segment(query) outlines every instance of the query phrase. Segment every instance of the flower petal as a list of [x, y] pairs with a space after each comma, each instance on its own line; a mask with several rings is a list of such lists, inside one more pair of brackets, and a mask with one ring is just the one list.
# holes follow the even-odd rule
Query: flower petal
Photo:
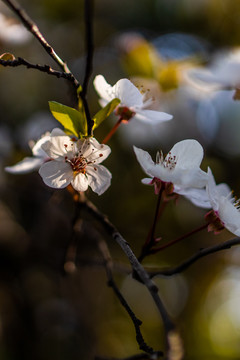
[[93, 82], [95, 89], [101, 98], [106, 102], [110, 102], [114, 97], [112, 93], [112, 86], [106, 82], [105, 78], [101, 75], [97, 75], [94, 80]]
[[194, 168], [199, 167], [203, 158], [203, 149], [200, 143], [197, 141], [193, 139], [187, 139], [176, 143], [166, 156], [166, 160], [170, 157], [176, 156], [176, 167], [174, 168], [190, 169]]
[[174, 186], [174, 192], [180, 195], [182, 195], [192, 202], [195, 205], [199, 207], [208, 209], [212, 207], [210, 203], [209, 197], [208, 194], [205, 189], [187, 188], [187, 189], [176, 186]]
[[49, 139], [50, 141], [50, 135], [45, 135], [47, 136], [44, 136], [36, 142], [32, 149], [32, 154], [37, 157], [41, 157], [46, 158], [48, 157], [44, 150], [42, 149], [42, 145], [48, 141]]
[[42, 144], [42, 148], [49, 157], [49, 158], [62, 161], [66, 156], [70, 158], [74, 157], [75, 153], [77, 152], [76, 147], [76, 142], [73, 142], [70, 137], [65, 134], [62, 130], [58, 129], [54, 129], [52, 132], [49, 140]]
[[24, 174], [29, 173], [33, 171], [38, 170], [43, 163], [44, 161], [45, 160], [41, 157], [27, 157], [23, 159], [23, 160], [12, 166], [5, 167], [5, 170], [10, 173], [15, 174]]
[[98, 165], [94, 166], [87, 166], [86, 170], [87, 172], [88, 177], [89, 185], [92, 189], [95, 192], [99, 195], [103, 194], [108, 188], [110, 186], [111, 182], [112, 175], [107, 168], [101, 165]]
[[77, 174], [71, 182], [72, 185], [75, 190], [80, 192], [81, 191], [86, 191], [88, 187], [89, 183], [88, 176], [86, 174], [80, 173], [78, 174]]
[[137, 106], [142, 107], [143, 105], [143, 96], [137, 88], [130, 80], [126, 79], [121, 79], [113, 86], [112, 90], [114, 95], [113, 98], [117, 98], [120, 99], [122, 105], [124, 105], [128, 107], [132, 107]]
[[154, 185], [152, 183], [153, 179], [154, 178], [144, 178], [140, 181], [145, 185]]
[[151, 110], [137, 109], [135, 109], [136, 113], [132, 120], [134, 119], [142, 121], [148, 123], [146, 124], [155, 125], [161, 123], [161, 122], [170, 120], [174, 117], [168, 113]]
[[100, 144], [95, 138], [92, 138], [82, 141], [80, 139], [77, 145], [82, 154], [82, 155], [88, 162], [92, 162], [95, 164], [101, 163], [103, 161], [108, 157], [111, 152], [111, 150], [109, 146], [104, 144]]
[[45, 184], [49, 186], [49, 187], [61, 189], [66, 187], [66, 186], [70, 184], [73, 179], [73, 172], [71, 167], [68, 163], [55, 161], [54, 160], [43, 164], [39, 170], [39, 174], [40, 174]]
[[148, 176], [155, 177], [156, 170], [156, 166], [157, 166], [153, 161], [149, 153], [141, 149], [134, 146], [133, 147], [134, 151], [136, 155], [138, 161], [142, 168]]

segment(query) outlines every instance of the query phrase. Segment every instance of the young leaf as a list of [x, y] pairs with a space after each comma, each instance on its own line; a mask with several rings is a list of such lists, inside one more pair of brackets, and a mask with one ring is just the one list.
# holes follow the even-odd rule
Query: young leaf
[[8, 60], [12, 61], [16, 59], [15, 58], [13, 54], [9, 53], [4, 53], [0, 55], [0, 59], [6, 61], [10, 61]]
[[94, 124], [93, 129], [94, 129], [99, 126], [102, 122], [103, 121], [111, 114], [120, 102], [121, 101], [117, 98], [115, 98], [99, 111], [97, 112], [93, 118]]
[[72, 134], [78, 137], [87, 136], [87, 124], [86, 119], [83, 113], [75, 109], [50, 100], [49, 105], [50, 109], [54, 117], [63, 125], [64, 129], [68, 134]]

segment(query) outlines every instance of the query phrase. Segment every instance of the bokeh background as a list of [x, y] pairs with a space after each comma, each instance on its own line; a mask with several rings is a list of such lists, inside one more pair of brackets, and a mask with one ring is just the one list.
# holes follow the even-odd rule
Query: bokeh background
[[[82, 211], [78, 225], [76, 242], [71, 243], [74, 204], [68, 191], [55, 191], [45, 186], [37, 173], [22, 175], [7, 174], [3, 169], [30, 155], [29, 141], [38, 139], [42, 134], [58, 125], [49, 111], [48, 101], [53, 100], [73, 107], [73, 92], [67, 82], [36, 71], [23, 68], [0, 68], [0, 281], [0, 358], [4, 360], [92, 359], [96, 356], [122, 358], [139, 352], [132, 323], [107, 284], [104, 268], [98, 264], [101, 259], [97, 245], [99, 238], [107, 240], [114, 261], [128, 265], [127, 260], [118, 247], [86, 212]], [[213, 56], [240, 46], [240, 3], [234, 0], [135, 0], [129, 1], [95, 0], [94, 21], [94, 42], [95, 48], [92, 79], [89, 85], [88, 99], [92, 116], [100, 109], [92, 81], [95, 75], [103, 74], [109, 83], [114, 84], [119, 78], [127, 77], [155, 97], [155, 108], [173, 114], [173, 120], [158, 127], [123, 125], [110, 141], [113, 154], [104, 162], [113, 174], [112, 185], [100, 198], [89, 190], [86, 194], [114, 223], [138, 256], [152, 222], [156, 201], [152, 188], [142, 185], [140, 180], [144, 175], [134, 156], [132, 144], [142, 147], [153, 155], [161, 148], [165, 154], [178, 141], [189, 138], [197, 139], [204, 147], [205, 155], [202, 167], [205, 171], [210, 165], [217, 182], [226, 182], [240, 197], [240, 102], [233, 101], [233, 91], [213, 91], [208, 88], [201, 89], [185, 77], [186, 69], [210, 63]], [[239, 310], [240, 288], [240, 248], [236, 247], [202, 259], [182, 273], [168, 278], [155, 278], [165, 305], [182, 334], [186, 360], [232, 360], [240, 358], [240, 314]], [[25, 0], [20, 3], [36, 22], [48, 41], [69, 66], [81, 82], [84, 78], [85, 60], [83, 0], [69, 0], [35, 1]], [[129, 275], [115, 272], [116, 281], [138, 317], [143, 321], [142, 330], [147, 343], [157, 349], [164, 349], [164, 336], [161, 319], [146, 289]], [[156, 232], [165, 240], [169, 241], [203, 224], [205, 211], [180, 198], [177, 202], [168, 205]], [[13, 28], [14, 20], [4, 21], [0, 28], [0, 53], [10, 52], [31, 62], [56, 66], [33, 37], [19, 27]], [[217, 236], [203, 232], [144, 260], [144, 265], [156, 268], [176, 266], [201, 249], [234, 237], [226, 231]], [[96, 130], [95, 135], [100, 142], [117, 120], [113, 116]], [[13, 15], [1, 1], [0, 11], [8, 17]]]

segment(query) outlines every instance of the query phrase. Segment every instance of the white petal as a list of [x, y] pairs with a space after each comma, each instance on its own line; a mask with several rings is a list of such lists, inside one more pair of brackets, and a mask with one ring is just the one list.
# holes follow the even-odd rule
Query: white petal
[[74, 178], [71, 183], [73, 187], [76, 191], [86, 191], [88, 187], [89, 183], [88, 176], [82, 173], [78, 173]]
[[238, 209], [234, 206], [232, 202], [231, 202], [227, 199], [223, 197], [221, 197], [219, 207], [218, 213], [219, 217], [224, 224], [225, 227], [231, 232], [237, 236], [240, 236], [240, 213]]
[[144, 184], [147, 185], [153, 185], [151, 184], [153, 179], [154, 178], [144, 178], [140, 181]]
[[95, 138], [92, 138], [82, 141], [80, 139], [77, 145], [82, 154], [83, 157], [89, 162], [93, 162], [96, 164], [100, 163], [106, 159], [109, 155], [111, 152], [111, 150], [109, 146], [104, 144], [100, 144]]
[[176, 167], [174, 168], [189, 169], [199, 167], [203, 158], [203, 149], [200, 143], [197, 141], [193, 139], [187, 139], [176, 143], [167, 155], [166, 158], [167, 159], [171, 156], [176, 156]]
[[105, 78], [101, 75], [97, 75], [94, 80], [93, 83], [96, 90], [100, 97], [104, 100], [106, 105], [106, 102], [110, 102], [114, 97], [112, 93], [112, 86], [106, 82]]
[[56, 188], [60, 189], [65, 187], [70, 184], [73, 178], [73, 172], [71, 167], [68, 163], [55, 161], [54, 160], [43, 164], [39, 170], [39, 174], [40, 174], [45, 184], [49, 186], [49, 187]]
[[99, 195], [103, 194], [108, 188], [110, 186], [111, 182], [112, 175], [111, 174], [106, 167], [105, 167], [101, 165], [98, 165], [94, 166], [87, 166], [86, 168], [89, 184], [93, 191], [97, 193]]
[[202, 188], [206, 186], [207, 182], [207, 173], [203, 171], [199, 168], [194, 168], [194, 166], [191, 170], [191, 168], [187, 170], [183, 169], [181, 169], [175, 168], [178, 173], [178, 177], [176, 180], [176, 184], [179, 184], [185, 187], [191, 187]]
[[34, 156], [47, 158], [47, 155], [42, 148], [42, 145], [48, 141], [49, 139], [50, 141], [50, 135], [46, 135], [48, 136], [44, 136], [36, 142], [32, 149], [32, 152]]
[[[73, 158], [77, 151], [76, 148], [76, 142], [73, 142], [69, 136], [68, 136], [59, 129], [53, 129], [58, 131], [53, 131], [51, 135], [50, 140], [45, 142], [46, 143], [42, 144], [42, 148], [49, 157], [49, 158], [62, 161], [66, 156], [69, 158]], [[54, 134], [57, 133], [57, 136], [53, 135], [52, 137], [52, 134]]]
[[148, 175], [153, 177], [156, 175], [154, 175], [156, 171], [156, 165], [153, 161], [149, 153], [141, 149], [134, 146], [133, 147], [134, 151], [136, 155], [138, 161], [142, 168], [145, 172]]
[[143, 105], [143, 96], [137, 88], [130, 80], [126, 79], [120, 79], [113, 87], [113, 93], [116, 98], [120, 99], [122, 105], [124, 105], [128, 107], [132, 107], [137, 106], [142, 107]]
[[199, 207], [208, 209], [211, 208], [210, 200], [206, 191], [206, 189], [202, 189], [190, 188], [185, 189], [177, 186], [174, 186], [174, 192], [180, 195], [182, 195], [192, 202], [195, 205]]
[[44, 160], [43, 158], [35, 157], [27, 157], [23, 159], [23, 160], [12, 166], [5, 167], [5, 170], [10, 173], [15, 174], [24, 174], [29, 173], [33, 171], [38, 170], [42, 164], [43, 164]]
[[132, 120], [134, 119], [142, 121], [147, 123], [148, 124], [153, 125], [161, 123], [161, 122], [170, 120], [174, 117], [168, 113], [151, 110], [137, 109], [136, 109], [136, 113]]
[[221, 194], [218, 193], [217, 187], [212, 172], [210, 168], [208, 168], [208, 170], [207, 177], [208, 175], [206, 189], [213, 209], [216, 211], [220, 210], [219, 209], [219, 202]]

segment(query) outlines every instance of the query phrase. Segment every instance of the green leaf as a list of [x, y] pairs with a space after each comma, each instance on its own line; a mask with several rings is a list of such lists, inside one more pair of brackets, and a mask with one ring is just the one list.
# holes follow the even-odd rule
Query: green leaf
[[117, 98], [115, 98], [99, 111], [97, 112], [93, 118], [94, 124], [93, 129], [94, 129], [99, 126], [102, 122], [103, 121], [111, 114], [120, 102], [121, 101]]
[[61, 104], [53, 101], [49, 101], [49, 106], [53, 116], [63, 125], [65, 133], [72, 134], [78, 137], [87, 136], [87, 124], [85, 114], [81, 111], [80, 113], [79, 111], [75, 109]]

